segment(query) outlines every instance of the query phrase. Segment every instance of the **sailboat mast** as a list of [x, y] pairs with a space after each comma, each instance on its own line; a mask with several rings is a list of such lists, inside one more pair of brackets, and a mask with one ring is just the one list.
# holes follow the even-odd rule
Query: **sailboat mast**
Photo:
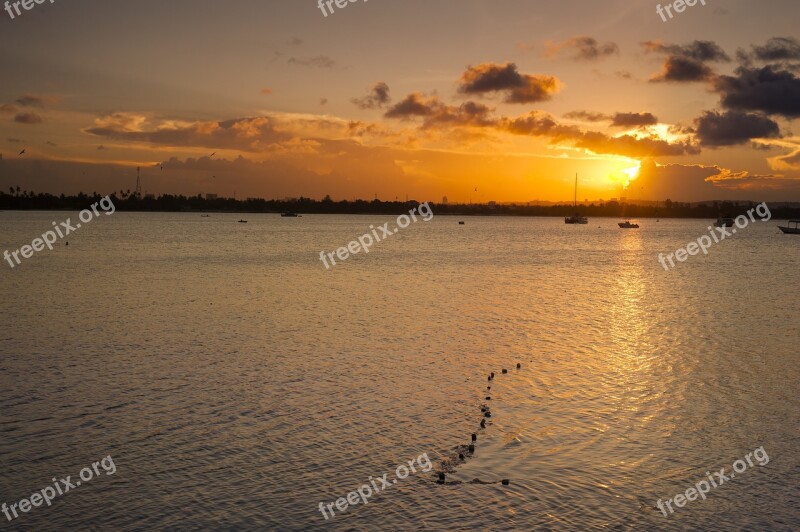
[[574, 208], [577, 208], [577, 188], [578, 178], [578, 174], [576, 173], [575, 187], [574, 192]]

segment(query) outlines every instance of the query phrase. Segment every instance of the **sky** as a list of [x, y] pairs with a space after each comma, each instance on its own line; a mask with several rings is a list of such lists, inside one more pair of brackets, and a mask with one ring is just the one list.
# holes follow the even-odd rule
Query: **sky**
[[54, 193], [107, 192], [134, 189], [139, 166], [145, 193], [194, 195], [212, 193], [230, 197], [368, 199], [469, 202], [572, 201], [577, 173], [579, 199], [711, 200], [800, 201], [800, 43], [795, 28], [800, 12], [797, 0], [706, 0], [679, 12], [652, 1], [426, 0], [352, 0], [344, 8], [319, 6], [316, 0], [172, 0], [58, 0], [0, 13], [0, 187]]

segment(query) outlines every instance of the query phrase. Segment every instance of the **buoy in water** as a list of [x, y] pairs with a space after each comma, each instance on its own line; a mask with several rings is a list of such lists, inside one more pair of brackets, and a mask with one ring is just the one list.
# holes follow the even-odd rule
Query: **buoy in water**
[[507, 374], [508, 372], [508, 370], [507, 369], [503, 369], [502, 372], [503, 374]]
[[485, 428], [485, 419], [482, 419], [480, 424], [481, 428]]
[[503, 485], [508, 486], [510, 484], [510, 480], [508, 479], [504, 479], [501, 481]]
[[516, 368], [519, 369], [521, 368], [521, 364], [519, 363], [517, 363]]
[[473, 433], [471, 437], [472, 438], [472, 442], [476, 442], [477, 440], [477, 434]]
[[465, 459], [465, 457], [463, 453], [460, 453], [459, 455], [459, 459], [462, 461], [466, 460]]
[[487, 411], [484, 414], [485, 417], [487, 418], [491, 417], [491, 412]]
[[438, 472], [438, 481], [436, 481], [440, 484], [442, 484], [446, 481], [445, 480], [446, 477], [444, 472], [440, 472], [439, 474]]
[[470, 444], [468, 448], [469, 452], [470, 453], [474, 453], [475, 449], [475, 448], [474, 444]]
[[487, 400], [491, 400], [491, 396], [486, 396], [485, 400], [486, 399]]

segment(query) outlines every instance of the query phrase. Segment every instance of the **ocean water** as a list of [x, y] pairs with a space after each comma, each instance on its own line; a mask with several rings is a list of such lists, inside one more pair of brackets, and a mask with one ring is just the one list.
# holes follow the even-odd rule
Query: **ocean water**
[[[656, 259], [707, 233], [710, 220], [641, 220], [641, 230], [620, 231], [613, 219], [592, 219], [589, 226], [566, 226], [561, 219], [490, 217], [422, 219], [327, 271], [318, 258], [395, 217], [247, 215], [248, 224], [236, 224], [241, 215], [117, 213], [86, 224], [51, 251], [44, 250], [13, 269], [4, 260], [0, 273], [0, 502], [13, 504], [50, 485], [110, 455], [116, 469], [112, 476], [102, 469], [90, 480], [10, 521], [0, 514], [0, 528], [22, 530], [378, 530], [650, 530], [800, 530], [799, 287], [800, 237], [780, 235], [776, 221], [757, 222], [666, 272]], [[75, 212], [0, 212], [0, 251], [17, 249]], [[734, 462], [763, 447], [744, 471], [665, 517], [656, 503], [675, 497], [724, 467], [729, 478]], [[390, 486], [326, 519], [320, 509], [386, 474]], [[398, 480], [397, 467], [423, 456], [412, 474]], [[492, 412], [480, 429], [483, 404]], [[477, 434], [474, 454], [464, 449]]]

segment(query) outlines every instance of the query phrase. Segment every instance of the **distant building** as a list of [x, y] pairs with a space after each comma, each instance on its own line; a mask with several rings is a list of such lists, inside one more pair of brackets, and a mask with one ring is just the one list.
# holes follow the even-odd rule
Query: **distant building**
[[217, 200], [218, 198], [218, 194], [214, 194], [208, 193], [205, 196], [206, 200]]

